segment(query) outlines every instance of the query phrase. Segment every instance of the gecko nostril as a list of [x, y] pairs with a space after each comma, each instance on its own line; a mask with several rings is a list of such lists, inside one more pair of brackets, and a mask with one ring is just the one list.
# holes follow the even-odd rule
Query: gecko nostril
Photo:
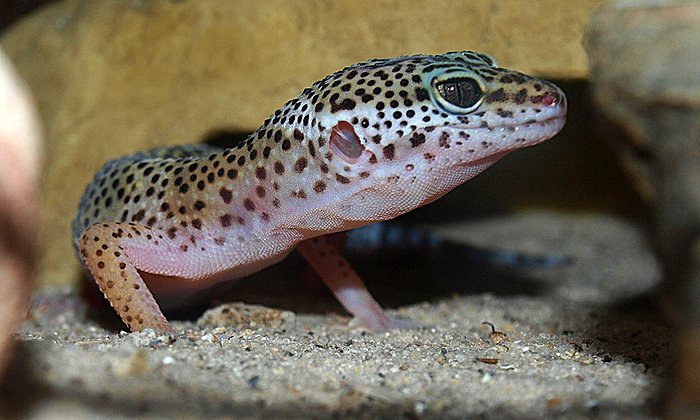
[[542, 103], [543, 105], [548, 106], [554, 107], [554, 106], [558, 105], [561, 100], [561, 96], [559, 93], [555, 92], [548, 91], [543, 94]]

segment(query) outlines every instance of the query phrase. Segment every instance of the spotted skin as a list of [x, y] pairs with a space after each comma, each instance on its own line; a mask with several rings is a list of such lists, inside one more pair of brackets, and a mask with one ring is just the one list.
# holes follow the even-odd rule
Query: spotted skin
[[467, 51], [434, 56], [420, 55], [370, 61], [345, 68], [317, 82], [279, 109], [245, 140], [226, 150], [203, 145], [163, 147], [110, 161], [94, 177], [81, 200], [73, 226], [73, 240], [82, 261], [116, 311], [133, 332], [147, 327], [171, 331], [154, 297], [162, 304], [175, 303], [217, 282], [243, 277], [281, 260], [296, 247], [328, 285], [348, 311], [364, 326], [376, 330], [408, 325], [387, 317], [327, 235], [395, 217], [436, 199], [480, 173], [508, 152], [543, 141], [555, 135], [564, 125], [566, 110], [565, 94], [550, 82], [498, 67], [489, 56]]

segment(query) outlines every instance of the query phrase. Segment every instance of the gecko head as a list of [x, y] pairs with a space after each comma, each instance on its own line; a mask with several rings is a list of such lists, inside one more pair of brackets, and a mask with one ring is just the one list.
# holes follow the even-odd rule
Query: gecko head
[[[349, 206], [371, 207], [364, 211], [357, 210], [357, 218], [388, 218], [396, 216], [437, 198], [481, 172], [510, 151], [539, 143], [557, 134], [565, 124], [566, 98], [560, 89], [547, 81], [498, 67], [492, 58], [483, 54], [466, 51], [433, 56], [420, 55], [370, 61], [348, 67], [325, 78], [304, 91], [294, 106], [308, 110], [302, 143], [314, 142], [315, 160], [323, 169], [324, 183]], [[377, 199], [382, 205], [373, 206], [367, 203]]]

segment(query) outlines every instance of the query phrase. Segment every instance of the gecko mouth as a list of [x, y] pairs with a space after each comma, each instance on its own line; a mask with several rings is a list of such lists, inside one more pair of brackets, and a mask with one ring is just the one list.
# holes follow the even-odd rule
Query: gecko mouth
[[[542, 120], [532, 120], [525, 122], [492, 126], [480, 126], [478, 127], [462, 125], [456, 125], [450, 126], [451, 129], [458, 130], [470, 133], [492, 133], [498, 131], [536, 130], [539, 128], [542, 132], [542, 141], [554, 136], [562, 129], [566, 121], [566, 113], [562, 113]], [[447, 128], [444, 126], [428, 126], [423, 129], [427, 131], [432, 131]]]
[[[539, 144], [553, 137], [560, 132], [566, 122], [566, 115], [559, 115], [544, 120], [523, 124], [504, 125], [493, 127], [483, 127], [466, 129], [462, 130], [470, 134], [470, 141], [457, 143], [455, 148], [466, 148], [469, 153], [455, 162], [454, 167], [488, 167], [506, 155], [513, 151]], [[480, 137], [491, 137], [500, 131], [504, 136], [496, 142], [480, 140]], [[479, 154], [482, 156], [475, 159], [469, 159], [469, 155]], [[460, 130], [459, 125], [452, 129]], [[474, 146], [482, 148], [477, 151]]]

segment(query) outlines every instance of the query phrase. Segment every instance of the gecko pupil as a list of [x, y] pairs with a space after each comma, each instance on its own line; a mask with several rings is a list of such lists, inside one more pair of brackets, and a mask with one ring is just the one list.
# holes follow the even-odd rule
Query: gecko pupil
[[483, 91], [479, 85], [474, 79], [468, 78], [460, 78], [456, 79], [451, 79], [444, 81], [438, 82], [435, 86], [439, 94], [444, 100], [457, 107], [465, 109], [468, 109], [476, 105], [483, 95]]

